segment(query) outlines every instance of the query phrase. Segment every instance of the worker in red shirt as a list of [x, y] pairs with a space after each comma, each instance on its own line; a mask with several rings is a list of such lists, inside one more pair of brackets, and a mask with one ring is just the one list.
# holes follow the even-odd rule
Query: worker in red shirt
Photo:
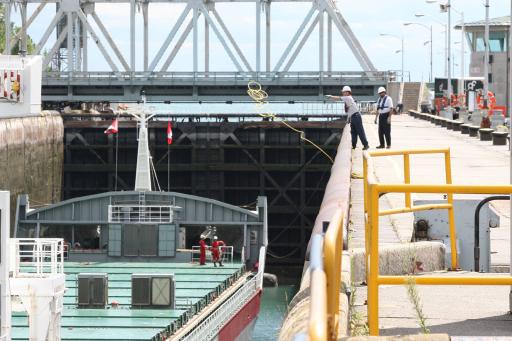
[[220, 266], [223, 267], [222, 260], [222, 246], [226, 246], [225, 245], [224, 241], [220, 240], [219, 241], [217, 236], [214, 236], [214, 240], [212, 244], [212, 252], [213, 262], [215, 267], [217, 266], [216, 263], [219, 263]]
[[199, 243], [200, 245], [200, 265], [206, 265], [206, 250], [208, 249], [208, 245], [206, 244], [204, 236], [203, 238], [202, 236]]

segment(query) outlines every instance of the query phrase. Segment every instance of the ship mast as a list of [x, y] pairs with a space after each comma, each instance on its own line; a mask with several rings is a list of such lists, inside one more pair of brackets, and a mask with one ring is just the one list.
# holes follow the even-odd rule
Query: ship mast
[[151, 176], [150, 159], [151, 157], [149, 149], [148, 136], [147, 123], [154, 115], [154, 114], [147, 116], [145, 110], [146, 98], [145, 94], [142, 94], [142, 100], [143, 104], [141, 112], [138, 114], [130, 113], [138, 122], [138, 126], [139, 130], [138, 135], [138, 144], [137, 161], [135, 185], [135, 191], [145, 192], [148, 191], [152, 191], [151, 180]]

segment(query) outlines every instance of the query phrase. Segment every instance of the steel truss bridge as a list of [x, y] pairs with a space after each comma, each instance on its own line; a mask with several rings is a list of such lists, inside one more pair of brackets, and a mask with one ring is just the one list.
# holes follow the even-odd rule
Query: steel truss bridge
[[[248, 80], [259, 80], [276, 99], [297, 100], [318, 100], [325, 93], [338, 92], [342, 84], [352, 85], [362, 95], [373, 95], [376, 88], [394, 77], [393, 73], [377, 71], [333, 0], [81, 0], [0, 0], [5, 5], [6, 39], [5, 54], [16, 43], [21, 43], [20, 50], [27, 50], [27, 34], [31, 25], [46, 6], [55, 6], [55, 15], [50, 20], [36, 46], [36, 55], [46, 51], [43, 64], [43, 102], [71, 101], [134, 101], [140, 98], [140, 92], [144, 90], [150, 101], [185, 100], [218, 100], [219, 96], [229, 96], [234, 99], [246, 99], [245, 91]], [[300, 3], [311, 3], [311, 7], [275, 64], [271, 63], [272, 48], [271, 44], [272, 34], [271, 6], [273, 2], [287, 3], [291, 6]], [[253, 3], [255, 20], [255, 58], [248, 58], [216, 9], [216, 3]], [[128, 4], [131, 12], [127, 20], [126, 39], [129, 43], [129, 56], [122, 53], [95, 7], [100, 3]], [[169, 24], [167, 35], [154, 56], [149, 55], [149, 6], [156, 3], [168, 5], [168, 13], [182, 10], [177, 19]], [[333, 31], [339, 32], [360, 65], [363, 72], [336, 72], [332, 70], [333, 46]], [[318, 27], [319, 36], [318, 67], [315, 72], [290, 72], [291, 67], [313, 32]], [[211, 72], [210, 67], [210, 33], [215, 35], [232, 63], [234, 72]], [[192, 69], [177, 72], [173, 62], [180, 51], [189, 48], [184, 42], [192, 35]], [[88, 36], [90, 42], [96, 45], [109, 68], [98, 72], [89, 70]], [[15, 19], [14, 15], [20, 15], [21, 28], [16, 34], [9, 23]], [[142, 25], [143, 39], [136, 40], [137, 25]], [[27, 4], [37, 4], [33, 12], [28, 17]], [[142, 68], [136, 66], [136, 59], [140, 53], [143, 59]], [[199, 51], [204, 54], [204, 61], [199, 69]], [[56, 38], [53, 44], [48, 43], [53, 33]], [[199, 24], [200, 17], [204, 20], [204, 24]], [[137, 20], [137, 15], [142, 15], [142, 20]], [[205, 39], [199, 41], [199, 34]]]

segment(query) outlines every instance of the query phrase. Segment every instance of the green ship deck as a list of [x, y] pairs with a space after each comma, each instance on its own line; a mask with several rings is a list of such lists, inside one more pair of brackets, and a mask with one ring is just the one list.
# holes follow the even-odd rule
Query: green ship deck
[[[201, 268], [198, 264], [184, 263], [130, 263], [126, 262], [90, 263], [83, 263], [65, 262], [65, 268], [67, 289], [64, 297], [64, 307], [61, 323], [61, 340], [160, 340], [166, 335], [171, 334], [208, 303], [244, 272], [244, 266], [239, 263], [227, 264], [222, 268], [214, 268], [211, 264]], [[131, 309], [131, 277], [132, 273], [174, 273], [176, 283], [176, 309]], [[108, 299], [109, 305], [103, 309], [93, 309], [77, 308], [77, 289], [76, 276], [80, 273], [108, 273]], [[28, 321], [26, 313], [13, 313], [12, 324], [12, 340], [28, 340]], [[115, 300], [119, 303], [119, 308], [111, 308], [110, 303]]]

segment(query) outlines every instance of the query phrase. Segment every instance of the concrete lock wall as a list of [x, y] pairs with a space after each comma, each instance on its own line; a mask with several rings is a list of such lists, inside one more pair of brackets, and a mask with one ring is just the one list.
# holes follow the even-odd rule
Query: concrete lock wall
[[14, 226], [14, 215], [16, 208], [16, 200], [18, 195], [24, 193], [28, 194], [32, 205], [38, 205], [52, 203], [60, 200], [61, 196], [63, 153], [63, 137], [64, 131], [62, 119], [58, 113], [50, 112], [42, 112], [40, 117], [8, 118], [0, 120], [0, 189], [11, 191], [11, 226]]

